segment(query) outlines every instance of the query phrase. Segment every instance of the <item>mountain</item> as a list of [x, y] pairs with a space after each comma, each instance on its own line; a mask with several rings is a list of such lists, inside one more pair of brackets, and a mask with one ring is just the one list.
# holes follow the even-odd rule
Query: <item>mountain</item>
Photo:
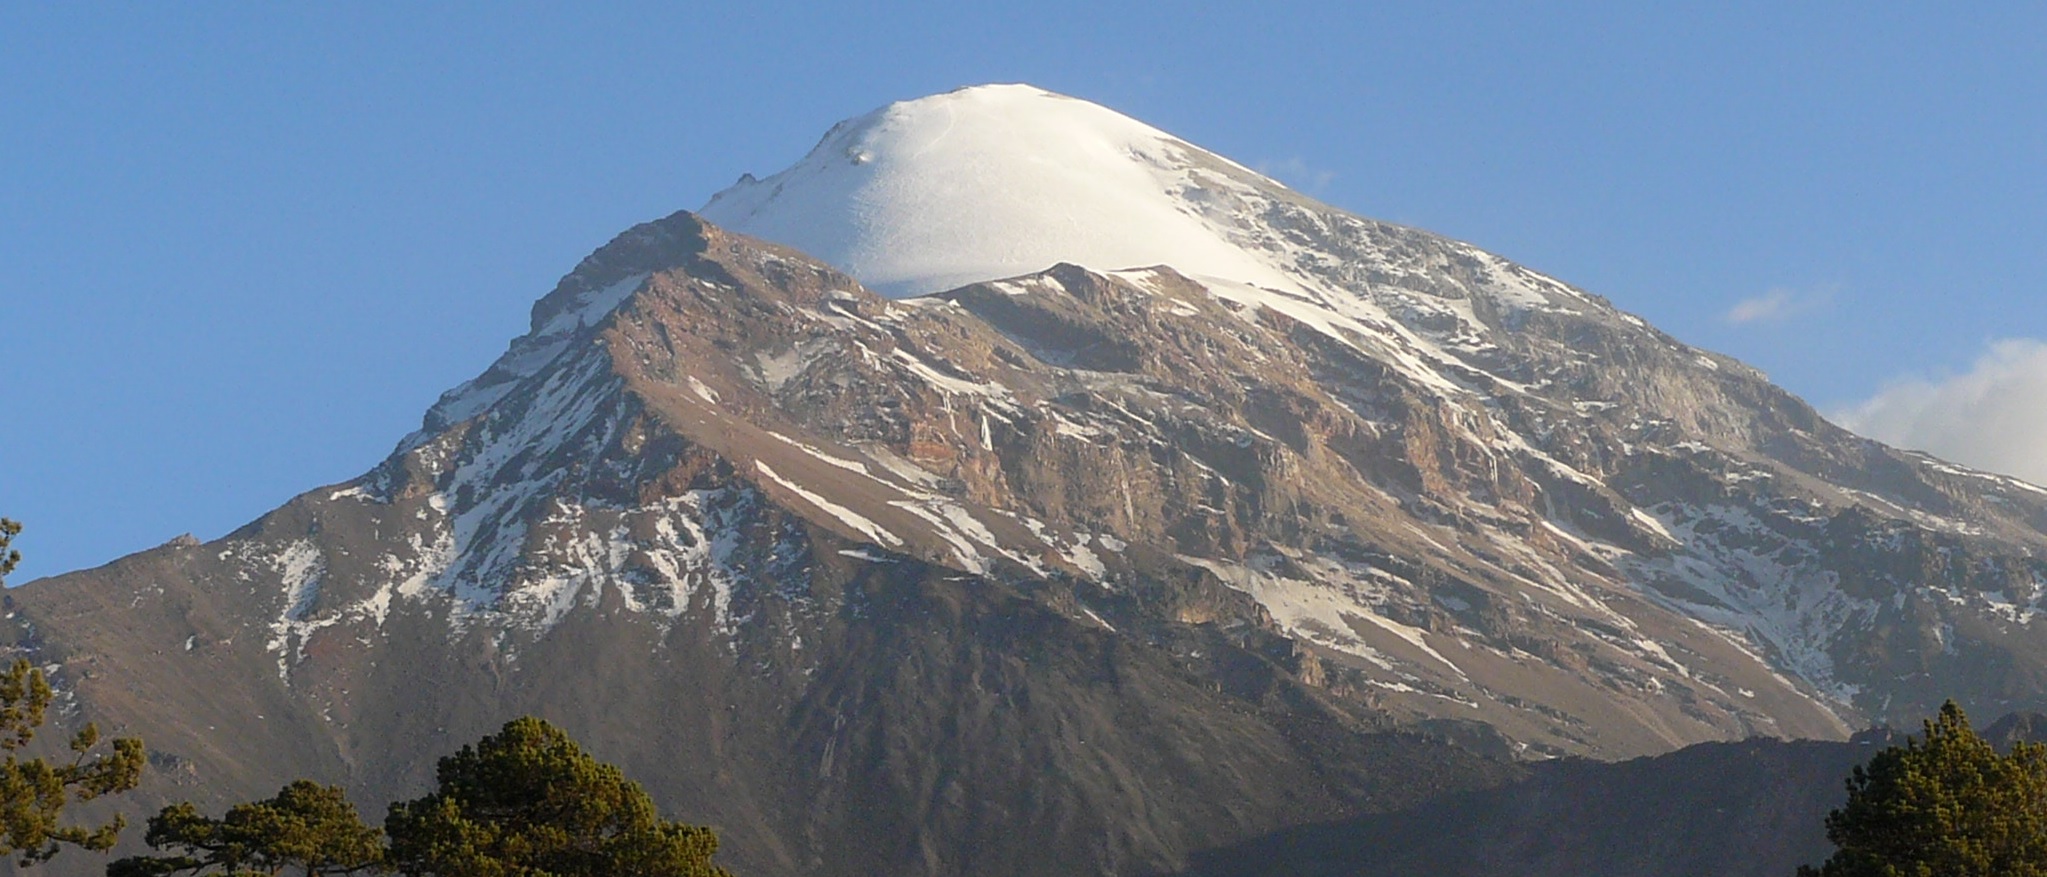
[[418, 792], [437, 757], [522, 712], [549, 717], [645, 782], [676, 815], [717, 825], [738, 873], [931, 874], [1149, 873], [1188, 867], [1195, 851], [1514, 784], [1543, 756], [1619, 758], [1750, 736], [1844, 738], [1855, 726], [1914, 723], [1950, 695], [1983, 713], [2047, 708], [2047, 641], [2032, 628], [2047, 577], [2047, 492], [1847, 434], [1740, 362], [1687, 347], [1599, 298], [1469, 245], [1348, 214], [1102, 107], [1023, 86], [985, 86], [898, 104], [842, 124], [789, 171], [740, 182], [703, 207], [633, 228], [590, 255], [533, 307], [531, 329], [478, 377], [444, 394], [393, 454], [359, 479], [309, 492], [218, 541], [185, 540], [8, 594], [12, 646], [53, 669], [72, 715], [147, 737], [160, 798], [247, 799], [300, 775], [346, 783], [369, 803]]
[[[1532, 766], [1529, 777], [1502, 785], [1443, 797], [1411, 810], [1303, 826], [1200, 853], [1182, 877], [1392, 877], [1422, 873], [1447, 877], [1633, 877], [1648, 874], [1778, 877], [1826, 860], [1835, 850], [1825, 837], [1824, 816], [1845, 803], [1844, 778], [1883, 747], [1903, 744], [1902, 734], [1875, 728], [1843, 741], [1753, 739], [1737, 742], [1700, 744], [1669, 754], [1612, 763], [1565, 757]], [[2018, 741], [2047, 742], [2047, 715], [2014, 712], [1982, 730], [2004, 752]]]
[[1834, 848], [1825, 838], [1824, 816], [1844, 803], [1843, 779], [1883, 746], [1903, 742], [1887, 732], [1875, 730], [1846, 741], [1752, 739], [1736, 742], [1698, 744], [1672, 753], [1615, 763], [1566, 758], [1533, 765], [1528, 777], [1503, 785], [1444, 797], [1413, 809], [1303, 826], [1196, 854], [1194, 865], [1176, 877], [1401, 877], [1418, 873], [1448, 877], [1634, 877], [1645, 874], [1781, 877], [1829, 858]]

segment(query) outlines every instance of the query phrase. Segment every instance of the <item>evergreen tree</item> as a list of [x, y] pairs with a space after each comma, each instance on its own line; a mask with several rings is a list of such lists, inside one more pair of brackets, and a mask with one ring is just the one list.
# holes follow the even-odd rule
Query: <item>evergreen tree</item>
[[1925, 723], [1923, 737], [1880, 752], [1865, 766], [1856, 768], [1847, 783], [1848, 802], [1826, 818], [1827, 834], [1838, 850], [1821, 868], [1801, 867], [1799, 877], [2047, 877], [2047, 746], [2020, 742], [2005, 756], [1973, 731], [1961, 709], [1949, 700], [1936, 718]]
[[0, 518], [0, 585], [4, 585], [4, 577], [11, 573], [21, 559], [19, 551], [10, 548], [12, 539], [19, 534], [22, 528], [20, 524], [10, 519]]
[[205, 818], [190, 802], [166, 807], [150, 820], [146, 840], [154, 849], [177, 849], [172, 855], [131, 857], [110, 864], [107, 877], [165, 877], [176, 874], [269, 875], [288, 873], [310, 875], [340, 875], [380, 869], [384, 853], [379, 830], [364, 824], [341, 788], [300, 780], [287, 785], [272, 799], [235, 805], [220, 819]]
[[559, 728], [528, 716], [508, 723], [501, 731], [438, 762], [436, 791], [424, 797], [392, 805], [385, 826], [391, 845], [388, 863], [403, 874], [451, 877], [729, 877], [711, 861], [718, 842], [711, 829], [660, 819], [650, 797], [615, 766], [595, 761]]
[[[131, 789], [139, 783], [144, 759], [141, 741], [129, 737], [112, 741], [110, 753], [94, 755], [100, 739], [95, 725], [87, 724], [71, 738], [69, 760], [21, 756], [42, 725], [55, 695], [42, 671], [21, 657], [0, 673], [0, 750], [6, 757], [0, 764], [0, 858], [17, 855], [22, 866], [48, 860], [68, 844], [91, 850], [110, 849], [125, 822], [117, 816], [107, 823], [92, 827], [62, 825], [63, 812], [69, 804]], [[22, 527], [14, 521], [0, 518], [0, 588], [21, 557], [9, 546]]]

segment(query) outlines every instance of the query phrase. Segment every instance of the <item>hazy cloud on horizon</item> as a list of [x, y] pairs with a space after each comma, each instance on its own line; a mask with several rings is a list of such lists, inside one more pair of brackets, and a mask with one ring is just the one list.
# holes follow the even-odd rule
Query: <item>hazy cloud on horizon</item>
[[1938, 380], [1912, 379], [1891, 384], [1866, 401], [1833, 414], [1835, 420], [1851, 430], [1895, 446], [1920, 450], [1967, 466], [2019, 477], [2038, 485], [2047, 485], [2047, 342], [2034, 339], [2006, 339], [1993, 342], [1967, 373]]

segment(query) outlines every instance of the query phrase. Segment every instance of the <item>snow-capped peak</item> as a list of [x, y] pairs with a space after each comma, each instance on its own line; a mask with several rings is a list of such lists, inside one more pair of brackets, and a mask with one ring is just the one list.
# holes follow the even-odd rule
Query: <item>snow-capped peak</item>
[[1099, 105], [1025, 85], [983, 85], [891, 105], [835, 126], [801, 163], [764, 180], [745, 179], [713, 197], [700, 213], [725, 228], [795, 247], [846, 271], [877, 291], [900, 298], [1043, 270], [1061, 261], [1105, 271], [1165, 264], [1185, 273], [1286, 289], [1299, 284], [1269, 261], [1231, 241], [1240, 219], [1224, 206], [1248, 190], [1284, 190], [1277, 184], [1220, 157]]

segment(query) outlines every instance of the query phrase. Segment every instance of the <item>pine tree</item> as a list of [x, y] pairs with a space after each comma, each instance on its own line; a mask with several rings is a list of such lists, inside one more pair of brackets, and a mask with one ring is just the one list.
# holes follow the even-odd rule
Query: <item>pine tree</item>
[[[0, 764], [0, 858], [17, 855], [24, 866], [47, 860], [68, 845], [94, 850], [110, 849], [125, 823], [118, 815], [107, 823], [90, 827], [61, 824], [67, 805], [134, 788], [140, 780], [144, 756], [141, 742], [133, 737], [113, 740], [110, 753], [94, 755], [100, 741], [96, 726], [87, 723], [69, 741], [69, 760], [21, 756], [44, 721], [55, 695], [42, 671], [21, 657], [0, 673], [0, 750], [6, 757]], [[22, 527], [12, 520], [0, 518], [0, 588], [21, 557], [9, 546]]]
[[1923, 738], [1881, 751], [1865, 766], [1856, 768], [1847, 783], [1848, 802], [1826, 818], [1828, 838], [1838, 849], [1821, 868], [1801, 867], [1799, 877], [2047, 877], [2047, 746], [2020, 742], [2005, 756], [1972, 730], [1962, 710], [1950, 700], [1935, 719], [1925, 722]]
[[166, 807], [150, 820], [146, 840], [154, 849], [177, 849], [171, 855], [130, 857], [112, 863], [107, 870], [108, 877], [164, 877], [181, 873], [233, 875], [267, 874], [340, 875], [380, 869], [383, 853], [380, 831], [363, 823], [342, 789], [302, 780], [288, 784], [272, 799], [235, 805], [220, 820], [204, 816], [189, 802]]
[[614, 766], [592, 759], [563, 730], [528, 716], [508, 723], [501, 731], [438, 762], [436, 791], [424, 797], [392, 805], [385, 827], [391, 842], [389, 864], [400, 873], [441, 877], [499, 877], [503, 875], [543, 875], [571, 877], [729, 877], [711, 861], [718, 842], [711, 829], [660, 819], [649, 795]]
[[20, 524], [10, 519], [0, 518], [0, 585], [4, 585], [4, 577], [12, 572], [21, 558], [19, 551], [10, 548], [12, 539], [20, 533], [22, 528]]

